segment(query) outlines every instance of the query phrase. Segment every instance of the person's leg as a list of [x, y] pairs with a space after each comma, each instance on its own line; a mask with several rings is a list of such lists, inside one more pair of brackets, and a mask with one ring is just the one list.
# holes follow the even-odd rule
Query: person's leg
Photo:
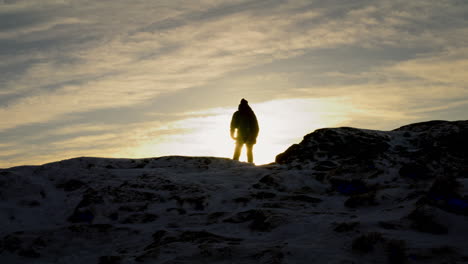
[[238, 161], [241, 153], [242, 145], [244, 144], [237, 142], [236, 143], [233, 159], [234, 160]]
[[253, 163], [253, 144], [246, 144], [247, 148], [247, 155], [248, 161], [249, 163]]

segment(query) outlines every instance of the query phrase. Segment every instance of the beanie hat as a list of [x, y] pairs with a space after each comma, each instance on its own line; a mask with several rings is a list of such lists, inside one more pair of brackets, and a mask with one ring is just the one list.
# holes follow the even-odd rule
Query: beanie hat
[[241, 104], [248, 104], [248, 101], [243, 98], [240, 103]]

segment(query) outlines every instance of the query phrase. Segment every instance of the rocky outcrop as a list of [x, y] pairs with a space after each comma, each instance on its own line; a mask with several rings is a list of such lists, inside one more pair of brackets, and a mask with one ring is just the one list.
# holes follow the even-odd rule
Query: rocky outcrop
[[369, 159], [374, 159], [390, 148], [390, 136], [383, 132], [346, 127], [334, 128], [320, 129], [310, 134], [306, 135], [301, 143], [293, 145], [284, 152], [276, 157], [276, 162], [282, 164], [297, 161], [301, 162], [306, 161], [317, 161], [343, 159], [356, 159], [360, 160]]
[[401, 174], [406, 176], [425, 177], [429, 174], [436, 174], [442, 172], [456, 174], [467, 173], [468, 163], [468, 121], [430, 121], [403, 126], [392, 131], [381, 131], [360, 129], [345, 127], [319, 129], [305, 136], [302, 142], [292, 146], [276, 157], [276, 162], [282, 164], [313, 162], [317, 163], [326, 161], [341, 164], [351, 164], [372, 162], [380, 159], [385, 159], [401, 168]]

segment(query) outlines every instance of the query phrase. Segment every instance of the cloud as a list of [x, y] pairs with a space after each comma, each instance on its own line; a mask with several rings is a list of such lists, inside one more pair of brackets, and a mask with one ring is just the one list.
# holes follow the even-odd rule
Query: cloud
[[[74, 18], [64, 18], [42, 24], [37, 25], [36, 23], [32, 24], [28, 27], [19, 29], [14, 31], [8, 31], [0, 32], [0, 39], [5, 39], [22, 37], [20, 36], [25, 35], [44, 32], [55, 29], [53, 28], [55, 27], [80, 24], [86, 24], [89, 22]], [[16, 20], [16, 14], [14, 18]]]
[[[33, 122], [48, 122], [71, 112], [89, 111], [95, 109], [121, 106], [140, 103], [145, 99], [150, 99], [156, 96], [162, 91], [182, 89], [203, 84], [212, 79], [234, 70], [251, 66], [258, 63], [259, 56], [268, 61], [275, 57], [291, 56], [296, 48], [276, 47], [272, 48], [264, 44], [275, 41], [268, 38], [278, 34], [282, 24], [291, 22], [279, 21], [277, 26], [270, 24], [272, 18], [267, 18], [262, 22], [258, 22], [254, 29], [249, 29], [251, 25], [249, 16], [241, 13], [216, 21], [216, 24], [188, 24], [172, 30], [163, 37], [164, 41], [160, 41], [160, 36], [146, 33], [136, 33], [112, 38], [98, 45], [88, 47], [86, 43], [84, 50], [71, 50], [72, 55], [56, 51], [52, 53], [52, 58], [45, 57], [39, 62], [29, 66], [23, 75], [7, 83], [7, 93], [29, 93], [30, 95], [9, 104], [9, 106], [1, 110], [6, 117], [0, 129], [5, 129]], [[148, 59], [144, 57], [148, 50], [158, 50], [163, 48], [167, 52]], [[190, 45], [182, 45], [174, 51], [167, 50], [172, 43], [190, 43]], [[32, 109], [35, 113], [34, 117], [29, 115]], [[267, 28], [271, 28], [269, 32], [263, 33]], [[65, 60], [62, 55], [70, 57]], [[11, 116], [6, 113], [16, 113]]]
[[[254, 0], [224, 1], [215, 0], [191, 1], [83, 1], [47, 0], [41, 1], [1, 1], [0, 22], [2, 29], [0, 36], [0, 132], [7, 136], [19, 131], [31, 139], [36, 128], [48, 125], [58, 129], [55, 134], [45, 128], [39, 140], [59, 138], [58, 142], [67, 143], [70, 147], [81, 142], [106, 142], [99, 135], [121, 127], [112, 115], [122, 114], [122, 122], [146, 130], [143, 121], [176, 122], [182, 118], [180, 113], [226, 106], [246, 95], [254, 103], [293, 98], [347, 98], [347, 104], [353, 105], [349, 122], [362, 122], [366, 117], [382, 120], [375, 127], [391, 127], [397, 120], [418, 120], [440, 111], [442, 117], [466, 107], [466, 74], [467, 4], [462, 1], [402, 1], [306, 1]], [[75, 141], [63, 141], [65, 136], [82, 125], [82, 139]], [[169, 128], [165, 130], [151, 130], [155, 137], [160, 133], [168, 136], [186, 131], [180, 128]]]
[[465, 86], [468, 79], [466, 74], [468, 71], [468, 48], [458, 48], [456, 49], [450, 49], [430, 57], [424, 57], [399, 63], [393, 67], [393, 70], [406, 75], [423, 79], [430, 82], [452, 85], [456, 85], [460, 87]]

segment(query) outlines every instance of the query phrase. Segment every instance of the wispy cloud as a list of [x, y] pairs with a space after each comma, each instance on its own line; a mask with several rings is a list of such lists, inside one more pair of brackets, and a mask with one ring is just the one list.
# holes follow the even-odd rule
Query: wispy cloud
[[[432, 55], [434, 56], [424, 57], [399, 63], [393, 66], [393, 70], [406, 75], [423, 79], [429, 82], [434, 83], [453, 85], [461, 87], [466, 86], [468, 67], [468, 49], [464, 47], [462, 48], [450, 48], [438, 54]], [[468, 37], [468, 30], [465, 35]]]
[[[87, 1], [45, 0], [40, 3], [31, 0], [13, 1], [0, 1], [0, 131], [4, 137], [17, 140], [10, 149], [26, 149], [21, 140], [11, 134], [20, 131], [26, 140], [36, 136], [33, 128], [49, 124], [56, 129], [55, 134], [44, 129], [38, 144], [48, 138], [47, 142], [77, 129], [76, 139], [59, 138], [55, 147], [59, 155], [58, 143], [72, 147], [78, 144], [106, 142], [112, 130], [124, 127], [103, 118], [115, 109], [127, 109], [132, 113], [125, 117], [130, 131], [150, 129], [153, 136], [179, 133], [178, 128], [151, 130], [145, 123], [161, 127], [181, 120], [183, 113], [234, 104], [239, 98], [247, 96], [257, 103], [303, 97], [312, 102], [317, 98], [347, 98], [349, 126], [373, 117], [382, 120], [378, 127], [391, 127], [399, 120], [417, 120], [434, 116], [443, 118], [467, 108], [466, 72], [468, 66], [465, 47], [468, 36], [468, 3], [454, 0], [435, 1], [419, 0], [409, 2], [400, 0], [359, 1], [253, 0], [223, 1], [219, 0], [187, 1]], [[135, 118], [139, 113], [148, 119]], [[119, 137], [128, 137], [120, 132]]]

